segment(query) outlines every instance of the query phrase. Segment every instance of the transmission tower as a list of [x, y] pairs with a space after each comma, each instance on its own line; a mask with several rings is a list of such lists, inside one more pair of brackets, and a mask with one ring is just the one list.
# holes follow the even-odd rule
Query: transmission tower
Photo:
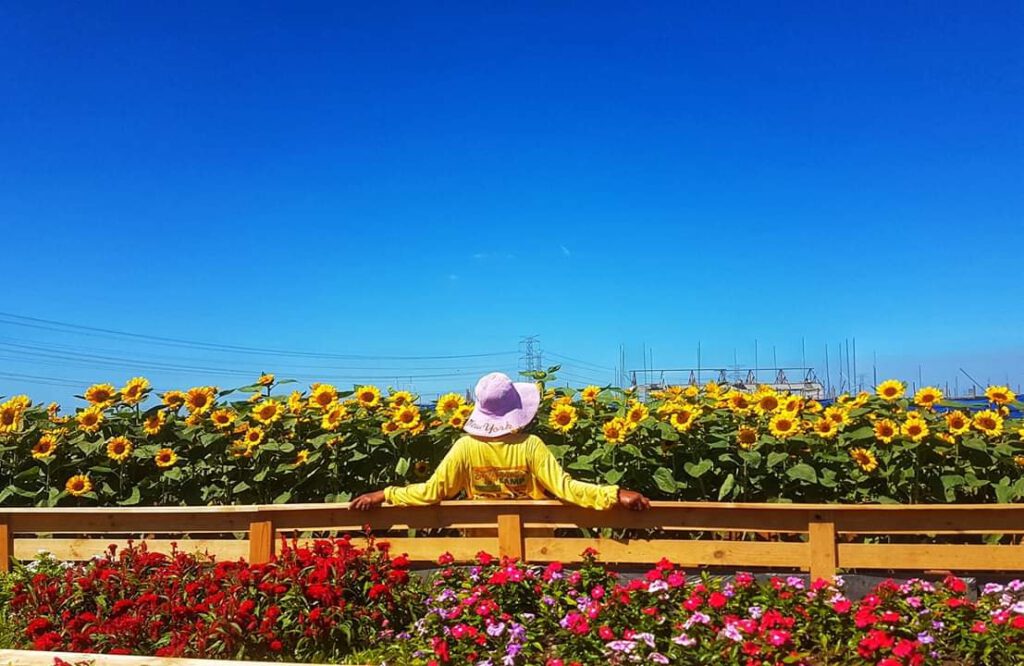
[[542, 358], [541, 354], [539, 336], [534, 335], [521, 338], [520, 343], [520, 368], [524, 371], [542, 371]]

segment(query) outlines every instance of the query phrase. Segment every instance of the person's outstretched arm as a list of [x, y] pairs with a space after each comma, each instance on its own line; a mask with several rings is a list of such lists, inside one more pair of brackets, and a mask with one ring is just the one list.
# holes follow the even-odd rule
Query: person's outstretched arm
[[392, 486], [380, 491], [365, 494], [352, 501], [351, 508], [359, 510], [371, 509], [386, 501], [390, 504], [398, 506], [421, 506], [435, 504], [443, 500], [453, 497], [465, 488], [467, 480], [465, 472], [465, 448], [460, 438], [451, 448], [432, 475], [427, 481], [402, 487]]
[[539, 438], [534, 437], [529, 459], [530, 467], [540, 483], [547, 491], [564, 501], [588, 508], [603, 510], [618, 504], [633, 510], [643, 510], [649, 507], [649, 500], [641, 494], [633, 491], [622, 489], [615, 485], [598, 485], [576, 480], [564, 471], [551, 451]]

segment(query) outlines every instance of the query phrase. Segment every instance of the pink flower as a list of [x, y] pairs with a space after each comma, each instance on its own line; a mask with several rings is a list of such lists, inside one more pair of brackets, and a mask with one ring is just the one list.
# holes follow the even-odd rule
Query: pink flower
[[778, 647], [784, 645], [790, 641], [790, 634], [788, 631], [780, 630], [772, 630], [768, 632], [768, 640], [771, 645]]
[[970, 630], [974, 633], [982, 634], [987, 632], [988, 630], [986, 623], [982, 621], [975, 621]]

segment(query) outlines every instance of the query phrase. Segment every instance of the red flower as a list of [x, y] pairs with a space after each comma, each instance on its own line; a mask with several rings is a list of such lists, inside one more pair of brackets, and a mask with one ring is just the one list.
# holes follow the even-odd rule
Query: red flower
[[901, 639], [895, 646], [892, 651], [895, 656], [905, 658], [909, 656], [915, 652], [917, 648], [917, 644], [916, 641], [912, 641], [905, 639]]
[[598, 633], [601, 639], [607, 641], [612, 641], [615, 637], [614, 631], [606, 625], [604, 625], [599, 628]]
[[987, 626], [985, 622], [979, 620], [974, 622], [970, 630], [974, 633], [982, 634], [987, 632], [988, 630]]
[[967, 592], [967, 584], [960, 578], [953, 576], [949, 576], [943, 581], [946, 588], [957, 594], [962, 594]]
[[719, 592], [713, 592], [708, 599], [708, 603], [711, 608], [720, 609], [726, 605], [729, 599], [723, 594]]

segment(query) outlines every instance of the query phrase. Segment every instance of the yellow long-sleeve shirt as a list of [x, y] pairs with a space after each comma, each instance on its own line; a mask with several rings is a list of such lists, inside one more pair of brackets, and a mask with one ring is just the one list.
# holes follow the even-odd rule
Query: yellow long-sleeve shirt
[[467, 435], [462, 437], [455, 443], [431, 477], [426, 482], [400, 487], [388, 487], [384, 491], [386, 501], [391, 504], [408, 506], [433, 504], [454, 497], [464, 490], [469, 499], [545, 499], [545, 491], [567, 502], [594, 509], [606, 509], [617, 503], [619, 486], [603, 486], [574, 480], [561, 467], [553, 454], [539, 437], [532, 435], [516, 434], [493, 440], [483, 440]]

